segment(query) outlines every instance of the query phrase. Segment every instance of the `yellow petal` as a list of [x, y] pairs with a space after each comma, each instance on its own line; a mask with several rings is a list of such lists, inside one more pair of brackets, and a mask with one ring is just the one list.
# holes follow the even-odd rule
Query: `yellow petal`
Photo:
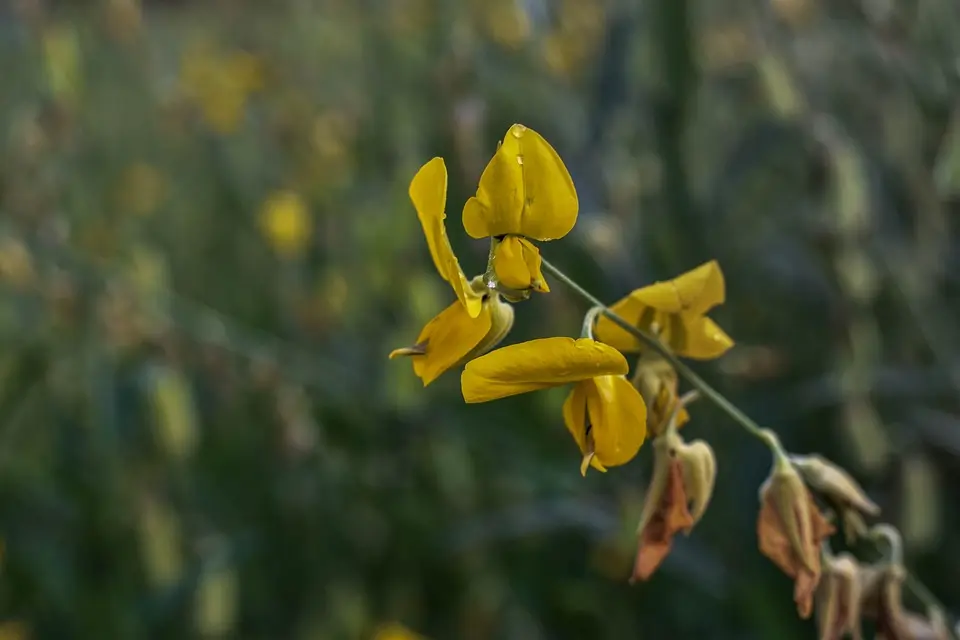
[[711, 319], [704, 317], [699, 317], [686, 322], [686, 340], [682, 350], [678, 349], [676, 353], [682, 356], [697, 359], [710, 359], [718, 357], [731, 348], [734, 344], [733, 340], [715, 323]]
[[632, 384], [621, 376], [615, 375], [598, 376], [582, 385], [586, 387], [587, 411], [590, 422], [596, 460], [605, 467], [621, 465], [635, 457], [646, 436], [646, 407], [640, 394]]
[[425, 387], [447, 370], [456, 366], [467, 358], [472, 351], [485, 339], [492, 327], [491, 313], [489, 305], [483, 305], [480, 313], [475, 319], [469, 316], [464, 306], [458, 301], [450, 305], [425, 326], [413, 347], [398, 349], [391, 353], [389, 357], [406, 356], [411, 357], [415, 374], [422, 379]]
[[[642, 344], [638, 339], [602, 314], [598, 318], [594, 330], [594, 334], [596, 339], [615, 348], [624, 353], [633, 353], [641, 350]], [[649, 329], [649, 321], [646, 326], [642, 326], [641, 319], [646, 307], [632, 296], [628, 295], [610, 307], [611, 311], [633, 325], [645, 330]], [[650, 317], [654, 317], [651, 312]]]
[[468, 363], [461, 377], [462, 392], [466, 403], [483, 402], [518, 394], [584, 380], [599, 375], [624, 375], [629, 367], [623, 355], [615, 349], [587, 338], [577, 339], [556, 337], [529, 341], [501, 348]]
[[606, 468], [597, 459], [592, 436], [588, 436], [587, 404], [588, 388], [591, 381], [584, 381], [575, 385], [564, 403], [562, 411], [565, 425], [575, 440], [583, 456], [580, 469], [581, 475], [585, 476], [588, 467], [592, 467], [602, 472], [606, 472]]
[[451, 284], [459, 300], [465, 307], [470, 317], [475, 318], [480, 314], [481, 297], [473, 293], [454, 253], [445, 230], [445, 204], [447, 188], [447, 173], [443, 159], [437, 156], [422, 166], [411, 182], [408, 193], [418, 214], [435, 267], [442, 278]]
[[[717, 261], [710, 261], [670, 281], [660, 282], [635, 290], [610, 307], [613, 312], [644, 331], [649, 331], [655, 322], [658, 326], [660, 339], [679, 355], [703, 358], [718, 357], [734, 343], [716, 324], [702, 317], [708, 310], [724, 301], [725, 291], [723, 276]], [[641, 351], [642, 343], [606, 317], [602, 316], [596, 321], [595, 336], [601, 341], [627, 353]]]
[[590, 452], [586, 440], [587, 412], [587, 399], [586, 386], [582, 384], [576, 384], [568, 395], [562, 408], [562, 413], [565, 425], [577, 444], [581, 452], [586, 455]]
[[494, 268], [499, 282], [508, 288], [518, 291], [532, 289], [542, 292], [549, 292], [549, 288], [546, 284], [541, 271], [542, 260], [538, 248], [529, 240], [516, 236], [507, 236], [497, 244], [494, 256]]
[[680, 313], [696, 315], [702, 315], [715, 306], [722, 303], [725, 297], [725, 285], [723, 275], [718, 263], [714, 259], [669, 281], [655, 283], [632, 292], [630, 296], [645, 306], [669, 313]]
[[506, 235], [521, 235], [540, 240], [550, 240], [564, 237], [575, 225], [578, 212], [578, 199], [572, 179], [556, 151], [536, 131], [516, 123], [510, 128], [498, 149], [481, 176], [477, 195], [469, 199], [463, 210], [463, 223], [468, 234], [475, 238]]

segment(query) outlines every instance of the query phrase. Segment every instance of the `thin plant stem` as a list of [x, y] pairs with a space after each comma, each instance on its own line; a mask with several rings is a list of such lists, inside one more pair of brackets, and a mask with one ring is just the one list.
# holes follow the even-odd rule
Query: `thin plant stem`
[[[650, 347], [671, 364], [681, 376], [687, 380], [697, 391], [716, 405], [748, 433], [760, 440], [768, 447], [777, 461], [789, 461], [789, 456], [774, 432], [761, 427], [722, 394], [714, 388], [683, 362], [654, 336], [640, 329], [612, 311], [596, 297], [546, 259], [542, 257], [542, 268], [561, 281], [594, 307], [588, 313], [591, 324], [596, 315], [603, 314], [618, 326]], [[918, 579], [908, 572], [906, 576], [905, 584], [919, 600], [929, 607], [946, 613], [947, 609], [937, 597]], [[948, 632], [952, 640], [960, 640], [952, 628]]]

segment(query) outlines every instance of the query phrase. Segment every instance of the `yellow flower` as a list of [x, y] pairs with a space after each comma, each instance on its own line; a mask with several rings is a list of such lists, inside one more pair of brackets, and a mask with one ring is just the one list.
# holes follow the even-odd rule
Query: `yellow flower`
[[623, 355], [615, 349], [589, 338], [575, 339], [556, 337], [535, 340], [501, 348], [468, 363], [463, 372], [461, 382], [463, 397], [467, 403], [483, 402], [523, 393], [572, 383], [576, 383], [563, 407], [564, 421], [584, 456], [580, 471], [585, 474], [588, 465], [604, 472], [606, 467], [624, 464], [634, 457], [645, 439], [646, 431], [646, 407], [638, 391], [624, 377], [629, 367]]
[[[724, 301], [725, 289], [722, 271], [716, 261], [710, 261], [669, 281], [656, 283], [636, 290], [611, 306], [611, 310], [642, 330], [655, 334], [678, 355], [698, 359], [716, 358], [733, 346], [733, 341], [723, 330], [703, 314]], [[597, 339], [623, 352], [638, 352], [643, 349], [640, 341], [602, 315], [597, 321], [595, 332]]]
[[273, 194], [265, 201], [261, 209], [260, 222], [262, 232], [278, 254], [287, 257], [299, 256], [307, 247], [312, 230], [311, 220], [306, 206], [297, 193], [287, 191], [281, 191]]
[[180, 80], [184, 94], [198, 105], [205, 121], [219, 134], [228, 134], [237, 130], [242, 122], [249, 97], [263, 88], [264, 72], [263, 64], [260, 58], [245, 52], [226, 53], [218, 51], [209, 44], [203, 43], [185, 54], [182, 61]]
[[382, 625], [376, 630], [373, 640], [425, 640], [424, 637], [412, 631], [403, 625], [395, 622]]
[[578, 213], [578, 201], [576, 191], [570, 175], [556, 151], [537, 133], [519, 123], [510, 128], [481, 176], [477, 195], [468, 200], [463, 211], [463, 224], [468, 234], [475, 238], [495, 237], [499, 242], [494, 256], [494, 271], [504, 287], [520, 291], [531, 290], [548, 291], [540, 270], [541, 261], [538, 248], [529, 240], [547, 241], [564, 237], [575, 225]]
[[480, 277], [468, 282], [454, 254], [445, 230], [445, 205], [447, 185], [447, 172], [443, 160], [438, 157], [425, 164], [414, 177], [409, 188], [409, 195], [417, 211], [435, 267], [443, 279], [450, 283], [458, 299], [434, 318], [424, 327], [413, 346], [394, 350], [388, 357], [408, 356], [412, 358], [414, 371], [426, 386], [446, 371], [493, 348], [509, 331], [513, 323], [513, 309], [495, 292], [488, 289]]

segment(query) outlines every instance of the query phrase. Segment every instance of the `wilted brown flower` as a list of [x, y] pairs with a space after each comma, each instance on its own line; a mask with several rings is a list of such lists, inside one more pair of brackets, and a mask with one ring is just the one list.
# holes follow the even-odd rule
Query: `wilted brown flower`
[[902, 586], [907, 573], [901, 565], [894, 563], [886, 563], [878, 572], [877, 578], [869, 592], [864, 594], [863, 614], [865, 618], [875, 619], [877, 631], [876, 636], [877, 640], [950, 640], [950, 635], [943, 613], [935, 609], [930, 611], [924, 616], [904, 610], [902, 599]]
[[819, 583], [821, 572], [819, 550], [821, 541], [833, 533], [834, 529], [819, 511], [809, 491], [798, 473], [785, 456], [778, 456], [771, 474], [761, 487], [760, 494], [761, 507], [757, 528], [760, 551], [769, 558], [789, 576], [795, 580], [794, 596], [800, 617], [808, 618], [812, 611], [814, 593]]
[[882, 524], [874, 527], [871, 532], [874, 538], [886, 538], [891, 549], [886, 560], [868, 568], [863, 575], [868, 576], [864, 582], [863, 604], [862, 609], [864, 618], [876, 620], [877, 640], [950, 640], [951, 636], [943, 612], [931, 607], [925, 616], [904, 610], [902, 599], [902, 589], [907, 573], [902, 563], [902, 543], [900, 533], [890, 525]]
[[711, 497], [716, 473], [716, 460], [712, 449], [706, 442], [699, 440], [686, 444], [676, 431], [676, 422], [674, 419], [667, 431], [654, 440], [654, 470], [644, 503], [644, 509], [637, 529], [638, 549], [630, 583], [648, 580], [671, 550], [673, 536], [680, 531], [688, 534], [703, 515]]
[[816, 605], [818, 624], [819, 640], [840, 640], [848, 635], [855, 640], [861, 639], [861, 602], [863, 593], [861, 568], [853, 556], [846, 553], [835, 556], [827, 553], [822, 557], [823, 571], [821, 581], [816, 593]]

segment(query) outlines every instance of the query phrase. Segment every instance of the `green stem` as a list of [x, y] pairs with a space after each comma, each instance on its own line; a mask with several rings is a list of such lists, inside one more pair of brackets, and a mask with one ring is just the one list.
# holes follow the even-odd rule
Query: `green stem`
[[[597, 298], [547, 260], [542, 257], [542, 268], [560, 280], [593, 306], [588, 315], [591, 319], [601, 312], [618, 326], [649, 346], [664, 358], [696, 389], [716, 405], [746, 431], [763, 442], [769, 448], [777, 463], [789, 462], [789, 457], [773, 431], [761, 427], [684, 363], [655, 337], [639, 329], [612, 311]], [[906, 584], [921, 601], [929, 607], [933, 607], [943, 612], [948, 611], [939, 600], [922, 582], [907, 572]], [[950, 629], [950, 637], [955, 640], [959, 640], [954, 630]]]

